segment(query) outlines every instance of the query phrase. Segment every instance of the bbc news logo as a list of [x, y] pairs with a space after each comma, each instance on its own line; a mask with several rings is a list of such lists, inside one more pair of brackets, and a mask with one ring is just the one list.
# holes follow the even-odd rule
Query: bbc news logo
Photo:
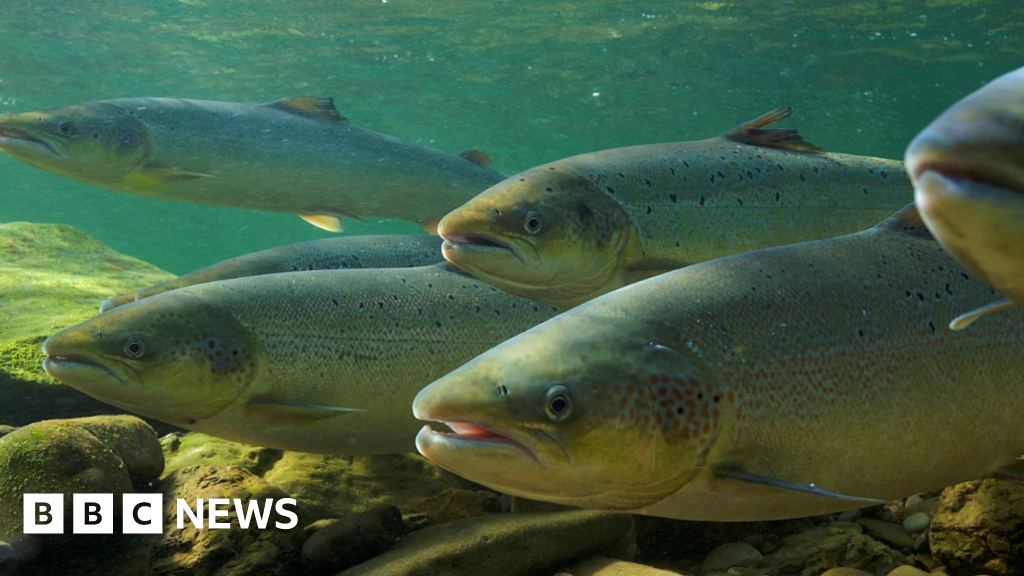
[[[184, 499], [176, 499], [177, 530], [185, 529], [186, 522], [199, 529], [229, 529], [233, 526], [229, 518], [232, 509], [236, 514], [235, 520], [240, 528], [247, 529], [252, 525], [261, 530], [267, 529], [273, 512], [287, 521], [275, 520], [273, 528], [288, 530], [298, 525], [297, 502], [291, 498], [244, 502], [240, 499], [217, 498], [199, 499], [192, 506]], [[115, 511], [113, 494], [72, 494], [72, 534], [113, 534]], [[23, 534], [64, 534], [64, 494], [35, 493], [23, 495]], [[121, 530], [123, 534], [159, 534], [163, 532], [163, 494], [122, 494]]]

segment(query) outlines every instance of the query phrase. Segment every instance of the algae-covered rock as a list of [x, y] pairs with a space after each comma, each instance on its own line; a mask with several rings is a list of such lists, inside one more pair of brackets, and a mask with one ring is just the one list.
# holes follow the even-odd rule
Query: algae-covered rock
[[[73, 420], [54, 420], [41, 422], [22, 427], [0, 439], [0, 539], [21, 534], [23, 519], [22, 497], [26, 493], [64, 493], [64, 510], [72, 510], [72, 493], [113, 493], [116, 509], [122, 494], [133, 490], [128, 468], [122, 459], [93, 434]], [[65, 518], [66, 532], [70, 532], [70, 513]], [[146, 424], [136, 420], [141, 427]]]
[[289, 524], [292, 519], [273, 511], [266, 530], [251, 524], [246, 530], [240, 527], [235, 509], [218, 521], [231, 523], [228, 529], [196, 528], [186, 516], [183, 530], [178, 530], [176, 500], [180, 498], [193, 506], [200, 497], [207, 502], [212, 498], [241, 499], [244, 508], [251, 502], [260, 502], [261, 510], [267, 499], [279, 500], [290, 496], [246, 470], [235, 466], [218, 467], [196, 466], [176, 471], [160, 482], [164, 499], [164, 534], [152, 549], [152, 566], [147, 573], [151, 576], [176, 576], [182, 574], [193, 576], [276, 576], [296, 573], [293, 565], [298, 559], [303, 537], [303, 524], [300, 518], [292, 528], [281, 529], [277, 523]]
[[598, 554], [631, 560], [635, 543], [635, 535], [632, 516], [622, 513], [582, 510], [567, 512], [524, 514], [505, 514], [477, 517], [433, 526], [410, 534], [386, 552], [370, 561], [343, 572], [340, 576], [526, 576]]
[[230, 441], [196, 432], [181, 433], [177, 432], [160, 437], [160, 442], [166, 462], [163, 474], [168, 475], [176, 470], [198, 465], [221, 466], [237, 466], [259, 475], [264, 474], [284, 453], [280, 450], [258, 447]]
[[402, 513], [406, 515], [422, 515], [426, 517], [429, 524], [436, 524], [488, 514], [500, 513], [502, 508], [499, 496], [493, 492], [486, 490], [467, 490], [451, 488], [429, 497], [412, 499], [401, 506]]
[[1024, 574], [1024, 485], [1017, 481], [991, 478], [954, 485], [944, 490], [940, 498], [940, 506], [931, 523], [929, 538], [932, 553], [938, 562], [953, 569], [956, 573], [1004, 576]]
[[128, 471], [133, 486], [139, 488], [159, 478], [164, 468], [164, 457], [155, 431], [138, 417], [125, 415], [117, 416], [100, 416], [81, 418], [71, 421], [76, 425], [91, 433], [123, 461]]
[[9, 223], [0, 225], [0, 398], [0, 424], [23, 425], [40, 420], [125, 412], [62, 385], [45, 374], [40, 366], [43, 359], [40, 347], [44, 339], [55, 332], [94, 316], [100, 303], [110, 295], [122, 293], [168, 279], [174, 276], [139, 260], [117, 253], [90, 236], [68, 226], [47, 224]]
[[412, 499], [431, 496], [449, 488], [463, 487], [463, 481], [417, 455], [348, 456], [310, 454], [286, 451], [262, 477], [297, 498], [305, 518], [309, 521], [327, 517], [343, 517], [353, 513], [364, 511], [374, 504], [390, 504], [399, 506]]
[[858, 524], [846, 522], [834, 522], [826, 526], [815, 528], [783, 538], [780, 549], [764, 557], [768, 564], [768, 571], [775, 576], [816, 576], [831, 568], [840, 567], [856, 568], [875, 574], [885, 574], [897, 566], [907, 564], [904, 556], [863, 533], [862, 527]]

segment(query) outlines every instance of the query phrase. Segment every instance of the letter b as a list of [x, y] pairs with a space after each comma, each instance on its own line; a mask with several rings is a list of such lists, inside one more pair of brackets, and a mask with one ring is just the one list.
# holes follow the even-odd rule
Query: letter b
[[62, 534], [64, 525], [63, 508], [63, 494], [48, 494], [26, 493], [23, 500], [23, 534]]
[[73, 511], [72, 518], [73, 534], [113, 534], [113, 517], [114, 513], [113, 494], [73, 494]]

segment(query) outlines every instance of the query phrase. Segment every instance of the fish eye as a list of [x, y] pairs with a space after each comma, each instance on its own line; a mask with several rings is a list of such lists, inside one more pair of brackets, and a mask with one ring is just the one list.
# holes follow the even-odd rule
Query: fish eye
[[132, 335], [127, 338], [123, 349], [124, 353], [128, 358], [137, 359], [142, 357], [145, 353], [145, 343], [140, 335]]
[[531, 234], [536, 234], [542, 229], [542, 221], [540, 215], [536, 212], [531, 211], [526, 216], [524, 223], [524, 227], [527, 232]]
[[564, 421], [571, 414], [572, 408], [572, 398], [570, 392], [565, 386], [559, 385], [554, 385], [548, 391], [546, 401], [546, 412], [548, 417], [552, 420], [557, 422]]
[[57, 128], [60, 135], [65, 136], [70, 136], [74, 131], [72, 124], [66, 121], [60, 123]]

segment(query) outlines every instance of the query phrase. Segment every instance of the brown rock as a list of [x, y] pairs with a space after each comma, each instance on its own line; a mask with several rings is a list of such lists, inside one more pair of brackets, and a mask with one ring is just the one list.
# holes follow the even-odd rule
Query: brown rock
[[239, 498], [246, 507], [251, 501], [262, 502], [268, 499], [278, 500], [290, 496], [240, 467], [225, 467], [197, 466], [175, 471], [161, 483], [164, 500], [165, 533], [152, 550], [152, 567], [149, 576], [177, 576], [181, 574], [192, 576], [286, 576], [296, 572], [289, 566], [298, 559], [303, 536], [301, 519], [288, 529], [277, 527], [278, 523], [287, 524], [293, 520], [275, 511], [271, 514], [267, 529], [262, 530], [251, 523], [247, 530], [241, 528], [233, 507], [227, 517], [219, 519], [232, 525], [227, 529], [198, 529], [185, 517], [184, 529], [177, 530], [176, 499], [181, 498], [192, 505], [201, 497], [206, 503], [211, 498]]
[[595, 556], [562, 568], [559, 572], [565, 574], [569, 574], [573, 576], [679, 576], [680, 573], [656, 568], [626, 561], [599, 556]]
[[898, 567], [889, 573], [887, 576], [929, 576], [929, 573], [908, 565]]
[[967, 574], [989, 574], [993, 576], [1007, 576], [1024, 574], [1024, 486], [1018, 481], [990, 478], [960, 484], [946, 489], [941, 495], [939, 509], [933, 518], [929, 533], [930, 547], [937, 563], [950, 567], [952, 572]]
[[855, 521], [862, 526], [866, 532], [876, 539], [899, 548], [913, 548], [914, 542], [914, 538], [904, 530], [901, 525], [870, 518], [859, 518]]
[[340, 576], [527, 576], [597, 554], [631, 557], [635, 546], [635, 535], [632, 516], [628, 514], [585, 510], [571, 512], [490, 515], [435, 525], [409, 535], [383, 554], [370, 561], [344, 572]]
[[334, 521], [312, 534], [302, 547], [301, 561], [309, 574], [324, 574], [333, 573], [366, 561], [390, 547], [403, 531], [402, 517], [398, 508], [387, 504], [380, 504], [358, 514]]
[[864, 533], [861, 525], [847, 522], [834, 522], [827, 526], [815, 528], [784, 538], [781, 547], [775, 552], [765, 557], [771, 574], [778, 576], [816, 576], [831, 568], [840, 567], [858, 568], [872, 573], [885, 573], [897, 566], [907, 564], [904, 556], [880, 543]]
[[493, 492], [485, 490], [467, 490], [452, 488], [426, 498], [417, 498], [407, 502], [400, 507], [403, 515], [425, 514], [429, 519], [431, 524], [441, 523], [489, 514], [501, 513], [501, 504], [498, 495]]
[[844, 567], [830, 569], [820, 576], [875, 576], [874, 574], [857, 569]]

